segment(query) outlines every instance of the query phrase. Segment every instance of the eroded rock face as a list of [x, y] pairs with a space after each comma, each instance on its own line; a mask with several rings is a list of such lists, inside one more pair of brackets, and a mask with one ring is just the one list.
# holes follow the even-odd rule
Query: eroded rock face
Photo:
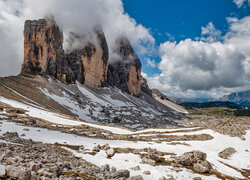
[[24, 32], [24, 64], [23, 62], [21, 73], [38, 74], [42, 75], [47, 74], [45, 75], [50, 75], [64, 82], [74, 82], [74, 76], [72, 71], [69, 67], [67, 61], [66, 61], [62, 44], [63, 44], [63, 35], [53, 18], [48, 19], [30, 20], [25, 21]]
[[[108, 60], [109, 56], [108, 47], [104, 33], [100, 30], [96, 30], [95, 33], [97, 41], [97, 45], [96, 46], [89, 42], [82, 48], [73, 49], [73, 51], [67, 54], [67, 59], [68, 63], [74, 74], [76, 80], [88, 87], [91, 88], [97, 88], [101, 86], [102, 84], [106, 82], [107, 78]], [[78, 37], [73, 37], [76, 38]]]
[[108, 82], [110, 85], [118, 87], [120, 89], [133, 95], [139, 95], [141, 92], [141, 87], [140, 83], [141, 75], [141, 64], [140, 60], [134, 51], [130, 43], [126, 38], [122, 38], [122, 39], [117, 40], [117, 47], [114, 51], [117, 55], [117, 59], [112, 59], [112, 61], [109, 65], [108, 70]]

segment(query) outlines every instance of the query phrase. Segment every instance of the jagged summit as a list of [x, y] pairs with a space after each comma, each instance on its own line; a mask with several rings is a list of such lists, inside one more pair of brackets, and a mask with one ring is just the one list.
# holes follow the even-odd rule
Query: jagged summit
[[[24, 62], [22, 68], [21, 75], [14, 77], [0, 78], [0, 95], [8, 99], [11, 98], [18, 102], [23, 101], [44, 107], [50, 111], [55, 111], [64, 114], [76, 116], [86, 121], [92, 121], [107, 124], [113, 124], [135, 129], [141, 129], [149, 127], [170, 126], [181, 126], [177, 121], [186, 118], [185, 112], [173, 106], [166, 102], [154, 97], [145, 79], [141, 75], [141, 63], [139, 58], [126, 37], [117, 39], [115, 48], [110, 51], [104, 34], [102, 30], [98, 29], [93, 30], [92, 34], [97, 41], [92, 42], [88, 39], [73, 33], [72, 40], [76, 39], [77, 43], [82, 42], [79, 46], [73, 46], [65, 52], [63, 46], [63, 34], [59, 27], [54, 20], [49, 19], [27, 20], [24, 27]], [[117, 59], [110, 60], [109, 53], [116, 54]], [[27, 74], [36, 76], [22, 76]]]
[[140, 60], [135, 52], [127, 38], [122, 38], [117, 40], [116, 44], [117, 44], [116, 48], [114, 52], [119, 55], [117, 57], [121, 59], [114, 59], [112, 63], [109, 64], [108, 71], [108, 81], [110, 85], [117, 87], [120, 89], [133, 95], [139, 95], [141, 92], [141, 83], [140, 85], [141, 77], [141, 64]]
[[[114, 51], [118, 56], [114, 63], [108, 63], [109, 59], [109, 50], [105, 36], [103, 32], [100, 28], [96, 28], [93, 33], [95, 34], [97, 40], [97, 44], [89, 42], [85, 39], [85, 43], [76, 48], [72, 48], [65, 53], [63, 47], [63, 34], [53, 18], [45, 18], [47, 19], [31, 20], [26, 20], [24, 28], [24, 62], [22, 66], [21, 74], [48, 75], [65, 83], [74, 83], [77, 81], [92, 89], [100, 87], [105, 84], [117, 87], [122, 90], [133, 95], [139, 95], [141, 92], [141, 62], [127, 38], [124, 37], [117, 40], [117, 46]], [[74, 37], [73, 39], [82, 38], [73, 33]]]

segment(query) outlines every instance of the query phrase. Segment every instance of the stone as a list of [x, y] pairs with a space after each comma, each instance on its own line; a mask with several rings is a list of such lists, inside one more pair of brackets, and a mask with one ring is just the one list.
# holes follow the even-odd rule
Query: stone
[[193, 170], [198, 173], [208, 173], [212, 168], [212, 167], [209, 162], [205, 160], [206, 161], [200, 161], [194, 164], [193, 165]]
[[140, 166], [136, 166], [130, 169], [137, 171], [140, 170]]
[[36, 172], [41, 168], [41, 164], [39, 163], [30, 162], [30, 164], [28, 166], [31, 171], [35, 171]]
[[152, 174], [149, 172], [151, 171], [144, 171], [143, 174], [148, 175]]
[[112, 177], [115, 178], [128, 178], [130, 175], [130, 171], [126, 170], [120, 170], [116, 171], [115, 173], [113, 173]]
[[148, 148], [148, 156], [147, 154], [148, 159], [151, 159], [155, 161], [156, 162], [158, 162], [160, 159], [159, 155], [157, 150], [155, 149]]
[[155, 160], [149, 159], [147, 157], [143, 157], [142, 159], [142, 163], [147, 164], [149, 164], [153, 166], [156, 164]]
[[127, 179], [128, 180], [143, 180], [143, 177], [140, 175], [136, 175], [138, 176], [132, 176]]
[[193, 180], [202, 180], [202, 178], [200, 177], [194, 177]]
[[109, 144], [106, 144], [102, 146], [101, 149], [104, 150], [110, 149], [110, 148]]
[[22, 180], [29, 180], [31, 175], [31, 172], [23, 167], [7, 166], [6, 169], [7, 176], [11, 177], [10, 178]]
[[192, 152], [187, 152], [180, 156], [176, 157], [175, 162], [184, 166], [191, 166], [192, 164], [197, 162], [201, 160], [204, 161], [206, 158], [206, 154], [202, 152], [198, 151], [190, 151]]
[[228, 148], [227, 148], [222, 151], [218, 154], [219, 156], [220, 157], [224, 159], [227, 159], [231, 157], [231, 155], [235, 153], [236, 151], [234, 148], [230, 147]]
[[0, 178], [4, 178], [6, 174], [5, 166], [4, 165], [0, 165]]
[[110, 167], [107, 163], [106, 165], [101, 166], [101, 172], [109, 172], [110, 171]]
[[107, 157], [113, 157], [115, 153], [115, 152], [113, 148], [109, 148], [111, 149], [106, 150]]
[[100, 152], [101, 148], [102, 147], [98, 144], [97, 146], [93, 147], [92, 151], [96, 152]]
[[111, 170], [112, 173], [116, 172], [118, 170], [114, 167], [112, 167]]

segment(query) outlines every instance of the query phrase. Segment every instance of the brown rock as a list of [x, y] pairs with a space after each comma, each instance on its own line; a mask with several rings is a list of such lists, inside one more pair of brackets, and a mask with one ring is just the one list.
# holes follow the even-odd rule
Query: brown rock
[[208, 173], [212, 168], [212, 167], [209, 162], [205, 160], [206, 161], [200, 161], [197, 163], [193, 164], [193, 170], [198, 173]]
[[219, 156], [220, 157], [224, 159], [227, 159], [231, 157], [231, 155], [235, 153], [236, 151], [234, 148], [230, 147], [228, 148], [227, 148], [222, 151], [218, 154]]
[[50, 75], [64, 82], [74, 82], [73, 73], [68, 66], [67, 62], [64, 56], [64, 52], [62, 44], [63, 44], [63, 35], [55, 21], [53, 17], [48, 18], [30, 21], [30, 20], [25, 21], [24, 32], [24, 61], [21, 72], [23, 74], [27, 73], [31, 74]]
[[[68, 63], [70, 67], [74, 73], [76, 80], [88, 87], [91, 88], [97, 88], [99, 87], [107, 81], [108, 60], [109, 56], [108, 47], [104, 33], [100, 30], [99, 29], [94, 31], [97, 40], [97, 44], [95, 45], [89, 42], [81, 48], [74, 49], [74, 47], [72, 47], [73, 51], [68, 53], [66, 56], [67, 56]], [[80, 44], [81, 42], [83, 37], [77, 35], [73, 33], [71, 33], [72, 39], [74, 39], [74, 41], [79, 41]]]

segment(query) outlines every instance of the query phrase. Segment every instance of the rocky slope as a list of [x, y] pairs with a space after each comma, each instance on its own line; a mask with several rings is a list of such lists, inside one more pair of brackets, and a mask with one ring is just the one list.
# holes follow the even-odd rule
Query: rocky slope
[[[31, 102], [22, 103], [0, 97], [0, 178], [5, 179], [24, 179], [28, 180], [41, 179], [91, 179], [104, 180], [108, 179], [121, 180], [155, 180], [175, 179], [179, 180], [186, 179], [200, 179], [209, 180], [219, 179], [246, 180], [250, 178], [250, 167], [248, 161], [249, 154], [250, 126], [249, 118], [223, 118], [196, 116], [186, 122], [188, 127], [182, 128], [170, 128], [148, 129], [135, 132], [125, 128], [95, 124], [76, 119], [72, 116], [67, 115], [46, 110], [42, 107]], [[191, 122], [196, 126], [190, 126]]]
[[[102, 87], [92, 90], [79, 83], [68, 85], [59, 81], [55, 80], [51, 78], [47, 79], [40, 76], [32, 76], [30, 77], [18, 76], [14, 77], [0, 78], [0, 97], [14, 100], [17, 102], [35, 104], [52, 111], [75, 116], [86, 121], [117, 125], [127, 127], [133, 129], [141, 129], [149, 127], [172, 126], [181, 126], [181, 122], [180, 120], [186, 117], [183, 112], [163, 104], [147, 94], [142, 92], [140, 97], [135, 97], [127, 93], [122, 91], [116, 87]], [[179, 120], [176, 122], [173, 120]]]

